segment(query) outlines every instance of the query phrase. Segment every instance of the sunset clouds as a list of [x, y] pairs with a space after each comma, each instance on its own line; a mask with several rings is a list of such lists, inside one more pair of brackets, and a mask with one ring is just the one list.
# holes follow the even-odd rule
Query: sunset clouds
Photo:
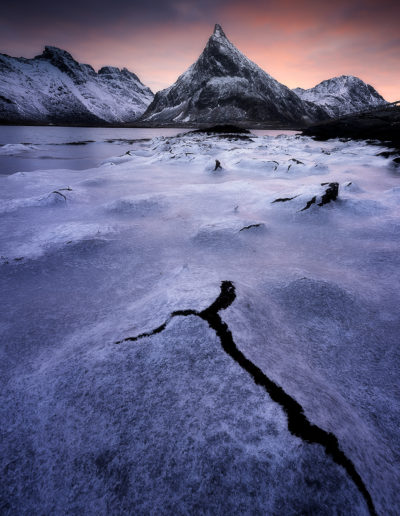
[[227, 35], [240, 50], [278, 80], [291, 87], [299, 86], [309, 88], [324, 79], [343, 74], [356, 75], [374, 86], [387, 100], [398, 100], [400, 96], [400, 4], [396, 1], [382, 0], [347, 1], [341, 0], [329, 3], [312, 0], [303, 1], [283, 0], [250, 0], [246, 1], [204, 0], [200, 2], [175, 0], [145, 2], [133, 0], [87, 0], [55, 3], [47, 0], [8, 2], [3, 6], [0, 24], [0, 52], [18, 56], [31, 57], [41, 52], [45, 44], [59, 46], [71, 52], [78, 61], [91, 63], [96, 68], [106, 64], [129, 68], [155, 91], [171, 84], [198, 56], [217, 22], [222, 25]]

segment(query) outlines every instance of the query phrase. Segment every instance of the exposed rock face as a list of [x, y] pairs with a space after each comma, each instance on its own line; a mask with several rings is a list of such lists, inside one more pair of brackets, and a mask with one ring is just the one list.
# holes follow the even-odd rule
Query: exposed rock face
[[306, 202], [306, 204], [300, 209], [297, 211], [303, 211], [308, 210], [314, 203], [320, 207], [331, 202], [332, 201], [336, 201], [339, 193], [339, 182], [331, 182], [329, 183], [321, 183], [322, 188], [318, 187], [311, 193], [307, 193], [295, 195], [291, 197], [284, 197], [275, 199], [272, 203], [283, 203], [298, 199], [297, 204]]
[[343, 75], [342, 76], [333, 78], [323, 81], [314, 87], [309, 89], [297, 88], [293, 90], [302, 100], [312, 102], [324, 108], [331, 117], [338, 117], [349, 113], [358, 112], [376, 107], [386, 103], [385, 99], [370, 85], [356, 77]]
[[335, 182], [331, 182], [333, 183], [322, 183], [321, 186], [327, 186], [327, 187], [324, 194], [322, 195], [321, 200], [318, 204], [318, 206], [322, 206], [329, 203], [329, 202], [334, 201], [337, 199], [339, 190], [339, 183]]
[[244, 128], [232, 125], [217, 125], [215, 126], [202, 128], [197, 130], [191, 131], [193, 133], [220, 134], [252, 134], [249, 130]]
[[99, 125], [105, 123], [119, 124], [133, 122], [143, 113], [153, 97], [151, 90], [140, 82], [138, 77], [124, 68], [104, 67], [97, 73], [90, 65], [77, 63], [67, 51], [47, 46], [42, 54], [32, 59], [16, 58], [0, 54], [0, 122], [22, 123], [87, 124]]
[[90, 65], [77, 63], [68, 52], [48, 45], [42, 54], [33, 59], [15, 58], [0, 53], [0, 123], [67, 124], [87, 124], [92, 125], [136, 123], [140, 118], [140, 124], [154, 126], [207, 126], [211, 124], [239, 124], [244, 126], [285, 127], [301, 127], [345, 114], [378, 106], [386, 102], [373, 87], [352, 76], [343, 76], [327, 80], [308, 90], [298, 88], [293, 91], [277, 81], [242, 54], [227, 38], [220, 26], [216, 24], [215, 29], [199, 59], [170, 87], [157, 93], [155, 98], [150, 89], [141, 83], [138, 77], [125, 68], [105, 67], [96, 72]]
[[288, 88], [274, 79], [246, 57], [229, 41], [220, 26], [216, 24], [215, 29], [199, 59], [170, 87], [157, 93], [153, 101], [141, 119], [156, 125], [169, 125], [227, 123], [258, 123], [301, 126], [312, 121], [328, 118], [327, 113], [321, 108], [311, 103], [303, 101]]

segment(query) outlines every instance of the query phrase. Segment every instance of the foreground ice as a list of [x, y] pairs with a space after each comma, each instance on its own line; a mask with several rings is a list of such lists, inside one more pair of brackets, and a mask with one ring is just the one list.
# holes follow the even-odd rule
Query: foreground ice
[[[100, 167], [84, 171], [46, 170], [1, 177], [0, 234], [2, 316], [1, 389], [2, 469], [1, 510], [8, 514], [234, 513], [253, 514], [369, 514], [366, 502], [352, 480], [320, 445], [305, 442], [289, 432], [286, 414], [223, 349], [216, 333], [196, 316], [176, 317], [161, 332], [138, 341], [115, 342], [158, 328], [175, 310], [204, 310], [218, 297], [221, 280], [234, 282], [237, 299], [220, 313], [241, 352], [303, 407], [309, 421], [337, 437], [341, 449], [354, 465], [369, 492], [378, 514], [397, 514], [399, 505], [399, 331], [400, 199], [399, 174], [387, 159], [375, 155], [383, 149], [360, 142], [316, 142], [298, 135], [227, 138], [190, 134], [134, 143], [128, 153], [105, 161]], [[327, 184], [339, 183], [338, 200], [319, 206]], [[223, 169], [214, 171], [216, 159]]]

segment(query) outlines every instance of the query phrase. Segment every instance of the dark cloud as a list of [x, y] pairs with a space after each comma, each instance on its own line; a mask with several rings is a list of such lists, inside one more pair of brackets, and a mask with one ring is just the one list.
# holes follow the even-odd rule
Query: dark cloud
[[91, 0], [63, 2], [57, 2], [50, 0], [39, 0], [35, 2], [28, 1], [7, 2], [2, 7], [1, 14], [3, 22], [23, 26], [32, 23], [38, 24], [71, 22], [86, 26], [102, 26], [122, 21], [126, 24], [133, 24], [133, 26], [144, 23], [155, 24], [162, 22], [186, 22], [203, 20], [230, 2], [206, 0], [201, 2], [191, 1], [169, 1], [157, 0], [147, 1], [139, 0]]
[[298, 17], [300, 22], [304, 21], [305, 14], [316, 27], [327, 27], [351, 21], [356, 24], [369, 23], [390, 28], [397, 27], [400, 14], [400, 2], [391, 0], [337, 0], [333, 3], [316, 0], [248, 0], [244, 2], [240, 0], [147, 0], [73, 0], [69, 1], [39, 0], [34, 2], [30, 0], [14, 1], [7, 0], [2, 3], [0, 23], [0, 44], [7, 33], [7, 38], [27, 37], [45, 32], [51, 27], [77, 32], [81, 30], [109, 32], [117, 27], [120, 30], [142, 30], [146, 26], [190, 24], [204, 22], [212, 24], [221, 18], [230, 17], [230, 10], [234, 13], [243, 13], [245, 19], [246, 13], [255, 15], [262, 14], [268, 26], [268, 15], [272, 20]]

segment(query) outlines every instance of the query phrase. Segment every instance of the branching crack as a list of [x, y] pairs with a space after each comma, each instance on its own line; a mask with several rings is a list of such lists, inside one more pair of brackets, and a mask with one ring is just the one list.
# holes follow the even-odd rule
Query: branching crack
[[232, 304], [236, 297], [235, 286], [231, 281], [222, 281], [221, 286], [221, 292], [217, 299], [207, 308], [200, 312], [193, 310], [182, 310], [174, 311], [165, 322], [154, 330], [132, 337], [128, 337], [117, 342], [119, 344], [128, 341], [134, 341], [160, 333], [165, 329], [173, 317], [194, 315], [199, 317], [208, 323], [209, 327], [215, 331], [220, 340], [223, 350], [243, 369], [251, 376], [256, 384], [263, 387], [273, 401], [279, 404], [287, 415], [288, 423], [288, 430], [297, 437], [310, 444], [319, 444], [323, 446], [327, 454], [333, 459], [335, 463], [343, 467], [358, 489], [366, 502], [371, 516], [377, 515], [371, 496], [353, 463], [340, 448], [337, 437], [332, 433], [326, 431], [310, 422], [305, 414], [302, 406], [293, 398], [283, 390], [283, 388], [267, 377], [265, 373], [244, 355], [237, 347], [227, 324], [221, 319], [219, 312], [227, 308]]

